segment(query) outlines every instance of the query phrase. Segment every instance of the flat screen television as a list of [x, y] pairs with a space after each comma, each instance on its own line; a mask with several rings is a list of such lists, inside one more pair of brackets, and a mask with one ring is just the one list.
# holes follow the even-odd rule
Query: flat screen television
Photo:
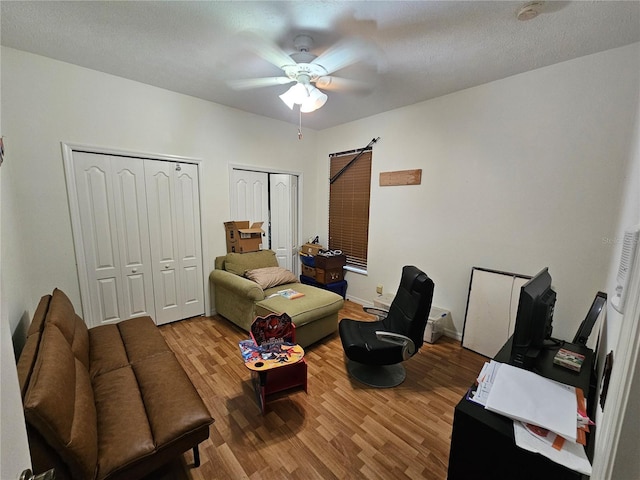
[[556, 295], [551, 286], [552, 279], [546, 267], [521, 287], [512, 344], [510, 363], [515, 366], [529, 370], [533, 369], [536, 359], [541, 351], [545, 346], [545, 340], [551, 339], [553, 314], [556, 299]]

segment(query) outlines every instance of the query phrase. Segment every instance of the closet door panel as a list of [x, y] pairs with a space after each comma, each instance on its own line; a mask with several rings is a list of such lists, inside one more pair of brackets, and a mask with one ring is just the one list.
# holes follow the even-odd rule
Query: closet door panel
[[181, 282], [182, 292], [183, 317], [185, 318], [204, 314], [204, 293], [202, 281], [202, 255], [200, 223], [198, 173], [196, 165], [180, 164], [180, 170], [175, 169], [177, 236], [180, 265], [179, 277]]
[[[233, 169], [231, 173], [230, 187], [231, 195], [231, 220], [247, 220], [251, 223], [263, 221], [264, 223], [263, 228], [266, 232], [269, 222], [269, 200], [268, 196], [269, 184], [269, 178], [267, 173], [236, 169]], [[269, 248], [265, 238], [264, 249]]]
[[[129, 274], [126, 276], [125, 289], [125, 305], [130, 313], [130, 317], [144, 316], [147, 315], [153, 318], [155, 316], [153, 304], [149, 305], [147, 299], [153, 300], [152, 290], [152, 286], [147, 285], [151, 283], [151, 278], [150, 274], [147, 278], [141, 274]], [[151, 295], [149, 298], [146, 294], [147, 289], [151, 290]]]
[[113, 157], [112, 160], [114, 184], [114, 201], [117, 215], [121, 263], [124, 279], [123, 283], [124, 293], [123, 304], [127, 318], [149, 315], [154, 319], [155, 315], [148, 226], [147, 221], [147, 209], [143, 161], [135, 158]]
[[87, 264], [79, 268], [86, 268], [91, 311], [84, 313], [86, 321], [92, 326], [116, 322], [125, 318], [121, 301], [122, 293], [120, 259], [118, 243], [116, 213], [113, 203], [113, 191], [109, 156], [88, 154], [79, 152], [74, 158], [74, 170], [75, 182], [82, 235], [82, 246]]
[[[173, 203], [173, 195], [170, 172], [158, 171], [152, 175], [150, 194], [150, 224], [154, 226], [154, 236], [158, 246], [158, 260], [164, 265], [169, 263], [173, 266], [176, 261], [176, 256], [175, 227]], [[167, 169], [169, 167], [161, 164], [156, 167]], [[154, 162], [155, 165], [161, 162]]]
[[182, 318], [180, 314], [179, 301], [181, 296], [179, 292], [180, 286], [176, 272], [178, 255], [176, 237], [176, 218], [173, 182], [172, 180], [174, 164], [168, 162], [145, 160], [144, 166], [147, 195], [147, 205], [155, 299], [156, 323], [159, 325]]
[[297, 177], [286, 174], [270, 174], [270, 202], [271, 208], [270, 212], [271, 220], [271, 249], [275, 251], [280, 266], [289, 270], [296, 272], [295, 268], [299, 262], [294, 260], [293, 247], [293, 232], [296, 228], [295, 221], [296, 217], [292, 213], [292, 208], [295, 203], [293, 196], [294, 191], [293, 184], [297, 182]]
[[113, 277], [110, 277], [97, 280], [98, 297], [99, 301], [98, 308], [98, 314], [102, 324], [107, 323], [116, 322], [122, 320], [120, 313], [119, 300], [120, 296], [119, 294], [118, 281]]

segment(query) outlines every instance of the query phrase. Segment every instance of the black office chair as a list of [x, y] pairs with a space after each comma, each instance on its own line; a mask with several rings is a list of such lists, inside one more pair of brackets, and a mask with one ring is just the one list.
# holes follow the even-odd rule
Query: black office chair
[[412, 357], [423, 344], [423, 336], [428, 320], [434, 289], [434, 283], [426, 274], [414, 266], [404, 266], [400, 285], [388, 311], [375, 308], [364, 308], [369, 313], [376, 314], [380, 319], [372, 322], [343, 319], [339, 325], [339, 333], [347, 359], [347, 368], [351, 376], [370, 386], [382, 388], [394, 387], [403, 382], [407, 375], [402, 362]]

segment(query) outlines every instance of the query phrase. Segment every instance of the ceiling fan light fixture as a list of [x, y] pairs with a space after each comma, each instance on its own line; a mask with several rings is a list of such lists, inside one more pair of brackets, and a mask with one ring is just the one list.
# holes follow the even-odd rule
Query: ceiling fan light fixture
[[322, 107], [326, 102], [328, 98], [326, 94], [322, 92], [314, 86], [308, 86], [309, 96], [301, 105], [300, 111], [304, 113], [309, 113], [314, 111]]
[[309, 93], [307, 89], [304, 84], [298, 82], [290, 88], [283, 94], [279, 96], [282, 101], [292, 110], [294, 104], [301, 104], [305, 102], [309, 96]]

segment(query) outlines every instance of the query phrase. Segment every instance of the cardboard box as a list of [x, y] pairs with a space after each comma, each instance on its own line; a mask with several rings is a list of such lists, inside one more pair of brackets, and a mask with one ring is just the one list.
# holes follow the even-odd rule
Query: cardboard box
[[312, 255], [316, 255], [320, 252], [319, 251], [324, 249], [321, 245], [317, 244], [305, 243], [300, 249], [300, 251], [306, 254]]
[[329, 269], [323, 269], [316, 267], [315, 270], [315, 279], [318, 283], [325, 284], [333, 283], [338, 282], [344, 280], [344, 272], [342, 267], [335, 268]]
[[262, 249], [262, 237], [265, 233], [262, 229], [263, 222], [256, 222], [249, 226], [249, 221], [230, 221], [224, 223], [225, 227], [226, 235], [227, 253], [245, 253], [258, 251]]
[[312, 267], [302, 264], [302, 275], [311, 278], [315, 280], [316, 276], [316, 268]]
[[340, 268], [346, 265], [346, 255], [335, 255], [331, 256], [317, 255], [315, 257], [315, 266], [326, 270], [331, 269]]

